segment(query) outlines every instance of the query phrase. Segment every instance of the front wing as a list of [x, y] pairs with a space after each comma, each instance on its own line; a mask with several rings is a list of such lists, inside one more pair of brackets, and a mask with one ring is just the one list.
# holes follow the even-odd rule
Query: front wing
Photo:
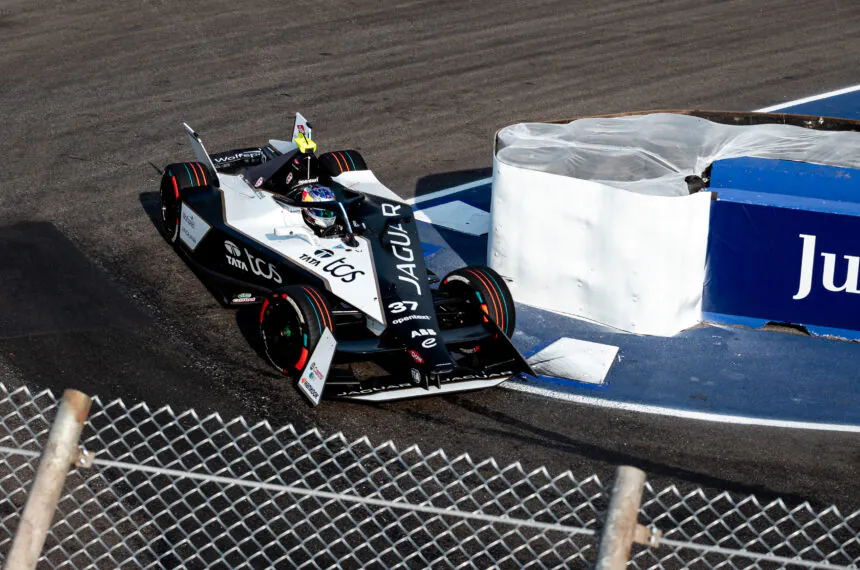
[[[490, 321], [480, 326], [445, 330], [441, 331], [443, 342], [455, 357], [455, 369], [449, 373], [431, 376], [419, 375], [417, 369], [403, 363], [409, 363], [406, 348], [386, 351], [385, 359], [402, 363], [394, 366], [395, 373], [359, 382], [341, 379], [335, 379], [326, 386], [325, 396], [335, 398], [375, 402], [398, 400], [476, 390], [493, 387], [516, 375], [525, 374], [535, 376], [530, 366], [494, 322]], [[473, 347], [479, 339], [478, 350], [469, 347], [467, 355], [458, 350], [464, 346]], [[338, 350], [351, 351], [348, 345], [338, 346]]]

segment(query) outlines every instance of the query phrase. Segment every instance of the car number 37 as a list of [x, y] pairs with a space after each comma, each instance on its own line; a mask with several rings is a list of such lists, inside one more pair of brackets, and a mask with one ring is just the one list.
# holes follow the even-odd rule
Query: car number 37
[[419, 303], [412, 301], [400, 301], [389, 304], [388, 307], [392, 314], [398, 314], [407, 311], [414, 311], [417, 307]]

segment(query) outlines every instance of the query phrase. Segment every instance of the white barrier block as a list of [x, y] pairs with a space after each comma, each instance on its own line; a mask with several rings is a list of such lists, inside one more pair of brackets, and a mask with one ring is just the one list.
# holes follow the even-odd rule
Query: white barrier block
[[490, 214], [485, 211], [461, 201], [454, 201], [424, 209], [415, 211], [414, 215], [417, 220], [476, 236], [488, 234], [490, 226]]
[[612, 365], [620, 347], [563, 337], [527, 359], [536, 373], [547, 376], [572, 380], [594, 384], [602, 384]]
[[711, 195], [705, 192], [679, 197], [645, 195], [586, 180], [537, 171], [506, 164], [497, 158], [494, 163], [491, 229], [488, 244], [488, 264], [502, 276], [513, 281], [510, 287], [515, 300], [533, 306], [579, 317], [638, 334], [671, 336], [700, 322]]

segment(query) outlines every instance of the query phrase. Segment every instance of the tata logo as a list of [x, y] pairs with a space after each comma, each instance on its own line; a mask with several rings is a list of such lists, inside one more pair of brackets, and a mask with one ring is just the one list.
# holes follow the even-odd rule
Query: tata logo
[[235, 257], [241, 257], [241, 251], [233, 242], [229, 241], [225, 241], [224, 244], [225, 248], [229, 254]]
[[314, 252], [313, 256], [306, 254], [300, 254], [300, 259], [306, 262], [310, 265], [316, 267], [320, 266], [320, 260], [332, 257], [335, 253], [331, 250], [327, 249], [319, 249]]
[[228, 264], [244, 271], [248, 271], [248, 267], [243, 260], [230, 256], [226, 256]]
[[[319, 267], [322, 271], [340, 279], [344, 283], [350, 283], [356, 280], [360, 276], [365, 274], [365, 271], [359, 270], [347, 262], [345, 257], [340, 257], [329, 262], [321, 266], [321, 260], [306, 254], [300, 254], [299, 260], [304, 262], [313, 267]], [[329, 250], [317, 250], [317, 252], [322, 251], [332, 255], [334, 254]], [[329, 255], [324, 256], [329, 258]]]
[[[854, 294], [860, 294], [858, 287], [858, 278], [860, 278], [860, 257], [848, 255], [842, 256], [847, 262], [844, 282], [840, 285], [836, 285], [835, 279], [837, 260], [837, 254], [833, 253], [821, 252], [820, 255], [823, 259], [821, 278], [821, 283], [826, 290], [832, 292], [842, 292]], [[794, 301], [804, 299], [810, 294], [815, 277], [816, 261], [816, 235], [798, 234], [803, 242], [798, 291], [793, 297]], [[844, 274], [840, 270], [840, 275]]]
[[228, 253], [226, 259], [229, 265], [243, 271], [248, 271], [248, 268], [244, 261], [240, 260], [241, 251], [232, 241], [225, 241], [224, 246]]

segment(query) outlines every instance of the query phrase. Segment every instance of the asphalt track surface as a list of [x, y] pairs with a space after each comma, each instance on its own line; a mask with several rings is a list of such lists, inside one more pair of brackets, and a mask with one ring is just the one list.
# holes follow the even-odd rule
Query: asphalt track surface
[[860, 507], [860, 445], [857, 435], [707, 423], [571, 404], [502, 389], [375, 406], [326, 401], [314, 410], [256, 354], [252, 314], [224, 310], [162, 238], [156, 229], [158, 166], [191, 158], [179, 122], [190, 122], [213, 152], [287, 137], [296, 109], [312, 120], [320, 149], [358, 148], [382, 180], [407, 198], [489, 174], [492, 133], [511, 122], [655, 108], [751, 109], [859, 83], [860, 4], [852, 0], [746, 1], [700, 2], [696, 0], [404, 2], [339, 1], [308, 3], [210, 1], [0, 0], [0, 358], [4, 381], [60, 390], [71, 386], [99, 396], [261, 419], [411, 445], [509, 462], [610, 478], [616, 463], [641, 465], [655, 483], [692, 484], [855, 509]]

